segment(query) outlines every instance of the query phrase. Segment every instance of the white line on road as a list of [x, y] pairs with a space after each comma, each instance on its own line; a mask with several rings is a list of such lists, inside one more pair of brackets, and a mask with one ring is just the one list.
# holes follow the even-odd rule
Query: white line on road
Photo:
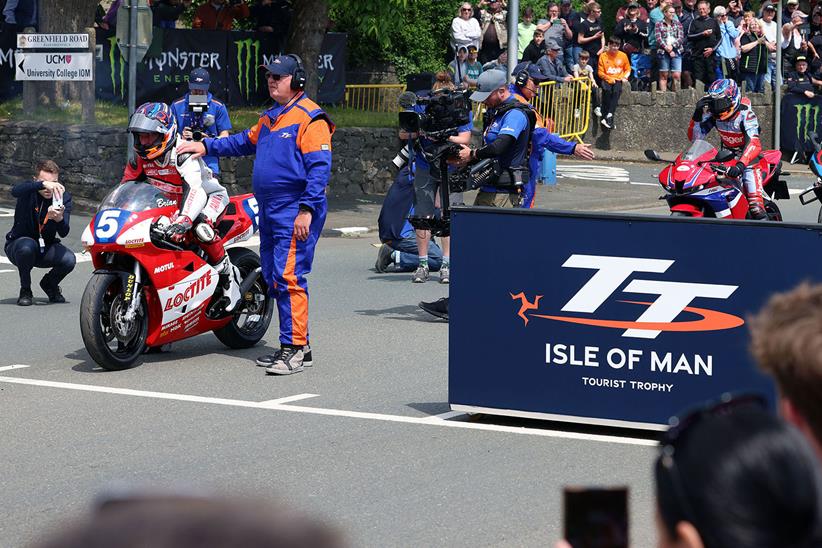
[[16, 364], [12, 365], [0, 367], [0, 372], [12, 370], [25, 368], [29, 367], [28, 365]]
[[15, 270], [6, 269], [2, 269], [1, 271], [0, 269], [0, 273], [16, 272], [15, 271]]
[[265, 401], [260, 403], [261, 406], [274, 406], [283, 404], [320, 396], [316, 394], [304, 393], [306, 394], [301, 394]]
[[[436, 417], [417, 417], [300, 406], [277, 403], [273, 400], [262, 402], [158, 392], [102, 386], [0, 376], [0, 382], [15, 384], [93, 392], [139, 397], [182, 401], [307, 414], [422, 425], [488, 431], [544, 437], [602, 442], [653, 447], [659, 444], [655, 441], [646, 439], [592, 434], [478, 423], [449, 421]], [[9, 366], [16, 369], [20, 366]]]

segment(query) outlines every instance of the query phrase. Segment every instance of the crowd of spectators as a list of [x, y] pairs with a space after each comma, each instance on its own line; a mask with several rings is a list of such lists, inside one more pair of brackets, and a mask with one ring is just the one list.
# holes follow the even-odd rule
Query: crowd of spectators
[[[580, 54], [585, 51], [593, 82], [602, 87], [603, 78], [598, 68], [601, 57], [612, 49], [607, 43], [611, 39], [619, 39], [617, 49], [626, 55], [631, 66], [627, 81], [634, 89], [648, 90], [655, 81], [661, 91], [691, 87], [699, 80], [706, 87], [717, 78], [731, 78], [751, 92], [763, 92], [766, 84], [775, 87], [777, 40], [781, 41], [784, 79], [789, 92], [812, 96], [822, 88], [822, 5], [810, 0], [809, 16], [799, 8], [799, 0], [787, 0], [784, 4], [782, 29], [777, 29], [775, 4], [764, 2], [756, 12], [748, 0], [722, 0], [714, 5], [707, 0], [628, 0], [616, 11], [612, 33], [607, 37], [600, 4], [593, 0], [588, 0], [578, 12], [569, 0], [548, 3], [545, 13], [536, 13], [530, 5], [521, 11], [517, 32], [517, 60], [537, 64], [549, 79], [562, 83], [580, 62]], [[481, 0], [475, 4], [462, 2], [451, 28], [450, 71], [465, 88], [476, 82], [476, 75], [466, 79], [458, 69], [466, 57], [458, 48], [474, 46], [484, 70], [505, 64], [498, 59], [508, 43], [507, 1]]]
[[[291, 0], [257, 0], [253, 2], [242, 0], [210, 0], [196, 8], [192, 7], [192, 0], [148, 0], [152, 10], [153, 26], [172, 29], [182, 27], [181, 17], [188, 13], [192, 17], [191, 28], [206, 30], [235, 30], [238, 21], [250, 21], [248, 28], [261, 32], [288, 33], [292, 13]], [[99, 28], [108, 29], [116, 28], [116, 19], [122, 0], [103, 0], [98, 4], [94, 24]], [[34, 0], [19, 0], [23, 2], [34, 2]]]

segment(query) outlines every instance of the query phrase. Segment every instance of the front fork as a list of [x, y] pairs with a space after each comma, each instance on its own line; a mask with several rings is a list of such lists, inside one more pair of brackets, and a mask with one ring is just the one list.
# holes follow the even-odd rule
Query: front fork
[[135, 260], [133, 273], [128, 276], [126, 280], [126, 284], [124, 290], [124, 299], [129, 303], [125, 313], [125, 320], [129, 321], [133, 321], [136, 315], [140, 300], [140, 293], [142, 288], [141, 279], [141, 272], [140, 263]]

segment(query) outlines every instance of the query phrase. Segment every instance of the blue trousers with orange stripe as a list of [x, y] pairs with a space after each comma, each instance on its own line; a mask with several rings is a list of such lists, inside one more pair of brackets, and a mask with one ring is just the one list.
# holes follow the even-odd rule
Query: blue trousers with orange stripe
[[269, 295], [276, 298], [279, 316], [280, 344], [303, 346], [308, 345], [308, 288], [305, 276], [311, 271], [315, 247], [326, 219], [327, 207], [325, 202], [313, 212], [310, 228], [310, 233], [307, 241], [301, 241], [296, 238], [294, 232], [294, 222], [299, 211], [298, 201], [292, 197], [276, 199], [258, 197], [259, 210], [260, 248], [261, 263], [264, 280], [269, 288]]

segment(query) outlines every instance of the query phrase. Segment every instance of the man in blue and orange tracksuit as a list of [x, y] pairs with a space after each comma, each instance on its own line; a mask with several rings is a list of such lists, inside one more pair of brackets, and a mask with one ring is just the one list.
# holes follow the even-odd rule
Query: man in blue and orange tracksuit
[[181, 144], [177, 151], [218, 156], [239, 156], [256, 154], [252, 176], [253, 190], [259, 204], [260, 250], [263, 276], [278, 304], [281, 348], [275, 353], [257, 358], [257, 364], [266, 367], [266, 373], [284, 375], [299, 372], [311, 364], [308, 331], [308, 295], [305, 275], [310, 272], [315, 248], [325, 221], [327, 210], [325, 190], [329, 180], [331, 165], [331, 136], [335, 127], [325, 112], [303, 94], [306, 77], [301, 61], [296, 55], [281, 55], [265, 67], [269, 93], [277, 104], [262, 114], [255, 127], [223, 139], [205, 139], [200, 143], [192, 141]]

